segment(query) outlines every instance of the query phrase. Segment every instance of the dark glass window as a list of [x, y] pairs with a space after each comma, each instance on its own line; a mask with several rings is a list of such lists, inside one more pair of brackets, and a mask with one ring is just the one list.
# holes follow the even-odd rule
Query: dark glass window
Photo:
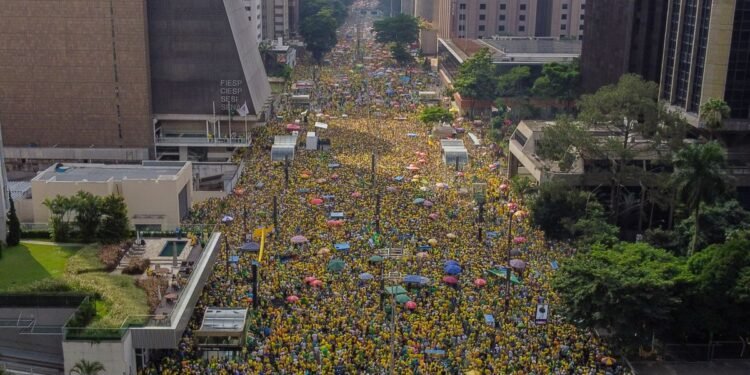
[[521, 4], [520, 6], [520, 10], [526, 10], [526, 4]]
[[485, 10], [486, 8], [486, 4], [480, 4], [479, 7], [480, 10]]
[[745, 119], [750, 119], [750, 2], [746, 1], [737, 1], [735, 7], [735, 13], [733, 31], [728, 67], [727, 83], [725, 93], [725, 100], [732, 110], [731, 117]]

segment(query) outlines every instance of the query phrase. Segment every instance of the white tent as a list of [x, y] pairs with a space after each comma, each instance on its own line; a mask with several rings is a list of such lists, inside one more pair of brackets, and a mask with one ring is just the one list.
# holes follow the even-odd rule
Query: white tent
[[455, 166], [457, 161], [460, 168], [468, 163], [469, 159], [467, 149], [466, 149], [462, 140], [443, 139], [439, 142], [441, 142], [441, 152], [443, 160], [447, 165], [451, 166]]

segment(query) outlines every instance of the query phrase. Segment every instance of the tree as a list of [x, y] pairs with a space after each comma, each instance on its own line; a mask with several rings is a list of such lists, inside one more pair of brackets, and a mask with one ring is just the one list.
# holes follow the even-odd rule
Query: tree
[[391, 54], [394, 59], [398, 63], [402, 65], [406, 65], [414, 61], [414, 58], [410, 52], [406, 49], [404, 45], [400, 44], [392, 44], [390, 47]]
[[300, 3], [300, 7], [299, 16], [300, 22], [303, 22], [309, 18], [315, 18], [321, 10], [327, 9], [331, 11], [331, 14], [334, 18], [336, 22], [336, 27], [337, 27], [343, 24], [347, 16], [347, 9], [345, 4], [337, 0], [306, 0], [301, 2]]
[[533, 95], [549, 98], [553, 98], [565, 102], [568, 108], [575, 98], [576, 98], [580, 79], [580, 68], [577, 60], [571, 63], [563, 63], [553, 62], [544, 65], [542, 69], [542, 75], [535, 80], [531, 91]]
[[576, 239], [576, 246], [580, 249], [588, 249], [595, 245], [602, 245], [608, 247], [614, 246], [618, 242], [619, 236], [619, 227], [608, 223], [605, 216], [603, 207], [597, 201], [590, 199], [587, 203], [585, 215], [577, 220], [573, 226], [573, 234]]
[[6, 244], [9, 246], [15, 246], [19, 244], [21, 235], [21, 229], [20, 222], [17, 215], [13, 199], [11, 197], [10, 202], [10, 206], [7, 218], [8, 231], [6, 239]]
[[123, 197], [112, 194], [103, 199], [101, 207], [102, 220], [99, 227], [98, 236], [102, 243], [117, 243], [127, 238], [129, 231], [129, 221], [126, 206]]
[[67, 197], [58, 195], [53, 199], [46, 198], [43, 202], [43, 205], [47, 207], [51, 212], [50, 223], [50, 229], [51, 239], [56, 242], [67, 242], [71, 236], [71, 226], [70, 222], [75, 208], [75, 203], [72, 197]]
[[688, 261], [688, 268], [695, 279], [695, 286], [687, 291], [686, 302], [690, 307], [689, 311], [684, 311], [680, 319], [682, 331], [686, 333], [700, 333], [707, 334], [716, 333], [731, 336], [744, 336], [750, 333], [750, 328], [747, 324], [747, 312], [750, 307], [750, 294], [750, 254], [747, 250], [750, 246], [750, 232], [743, 231], [729, 238], [725, 243], [712, 245], [700, 252], [693, 254]]
[[80, 191], [73, 197], [73, 204], [75, 205], [76, 215], [76, 223], [80, 232], [80, 235], [83, 242], [91, 242], [95, 240], [97, 235], [97, 231], [101, 220], [101, 209], [102, 199], [88, 192]]
[[518, 66], [513, 68], [509, 71], [501, 75], [497, 80], [497, 91], [499, 96], [504, 97], [521, 97], [528, 96], [532, 84], [531, 77], [531, 69], [527, 66]]
[[[712, 205], [707, 205], [701, 209], [700, 225], [701, 231], [698, 235], [696, 250], [702, 249], [710, 245], [724, 243], [735, 232], [750, 230], [750, 212], [743, 209], [740, 203], [736, 200], [732, 200], [722, 201]], [[691, 216], [681, 221], [675, 228], [682, 250], [688, 248], [695, 226], [695, 217]]]
[[487, 101], [495, 99], [497, 88], [497, 80], [491, 54], [488, 48], [482, 48], [470, 58], [462, 63], [454, 81], [454, 87], [463, 99], [473, 99], [471, 111], [473, 115], [474, 102], [479, 101]]
[[101, 363], [97, 361], [93, 361], [89, 362], [84, 359], [80, 359], [70, 370], [69, 374], [84, 375], [97, 375], [105, 371], [105, 367]]
[[443, 122], [450, 123], [453, 119], [453, 114], [447, 109], [442, 107], [436, 106], [429, 107], [425, 107], [418, 115], [420, 121], [426, 124], [439, 123]]
[[700, 229], [700, 212], [702, 203], [711, 203], [721, 194], [728, 191], [729, 178], [725, 170], [726, 160], [723, 148], [714, 141], [703, 144], [695, 144], [687, 147], [677, 153], [674, 161], [675, 171], [673, 175], [673, 180], [678, 192], [687, 204], [688, 209], [692, 211], [695, 221], [693, 235], [688, 252], [689, 256], [696, 250]]
[[572, 189], [563, 182], [551, 181], [542, 183], [539, 187], [538, 192], [534, 200], [530, 203], [531, 217], [533, 223], [542, 229], [548, 238], [555, 239], [563, 239], [570, 238], [574, 230], [573, 226], [579, 219], [585, 216], [588, 199], [588, 195], [576, 189]]
[[338, 25], [336, 19], [333, 17], [331, 8], [323, 8], [313, 16], [307, 17], [302, 21], [300, 32], [305, 41], [306, 49], [311, 52], [315, 61], [320, 64], [324, 55], [332, 49], [337, 44], [336, 30]]
[[376, 34], [375, 37], [376, 41], [383, 44], [394, 43], [398, 45], [404, 45], [412, 43], [418, 40], [420, 27], [418, 18], [405, 14], [400, 14], [393, 17], [389, 17], [373, 22], [373, 29]]
[[563, 262], [553, 278], [552, 286], [563, 302], [563, 313], [569, 319], [591, 328], [602, 327], [610, 329], [616, 337], [627, 343], [642, 343], [644, 338], [650, 338], [652, 333], [662, 333], [672, 320], [672, 315], [680, 306], [680, 300], [677, 291], [691, 281], [685, 261], [661, 249], [657, 249], [643, 243], [621, 243], [612, 247], [596, 246], [589, 252], [579, 252], [573, 257]]
[[710, 138], [714, 140], [714, 132], [722, 128], [724, 120], [730, 117], [731, 109], [725, 101], [721, 99], [711, 98], [700, 106], [700, 119], [710, 132]]

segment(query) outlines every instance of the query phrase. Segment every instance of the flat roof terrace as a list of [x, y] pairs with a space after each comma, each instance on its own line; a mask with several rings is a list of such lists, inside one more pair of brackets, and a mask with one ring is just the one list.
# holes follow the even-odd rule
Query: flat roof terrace
[[58, 163], [39, 173], [32, 181], [53, 182], [79, 182], [83, 181], [92, 182], [104, 182], [112, 180], [118, 181], [129, 180], [153, 180], [176, 179], [186, 165], [173, 166], [119, 165], [93, 164], [64, 163], [64, 164]]

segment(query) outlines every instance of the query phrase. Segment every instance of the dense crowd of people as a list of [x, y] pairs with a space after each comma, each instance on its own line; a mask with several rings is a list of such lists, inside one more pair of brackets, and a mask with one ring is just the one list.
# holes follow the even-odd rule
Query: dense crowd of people
[[[191, 329], [197, 329], [205, 306], [251, 307], [249, 339], [235, 358], [203, 359], [198, 353], [192, 330], [187, 332], [177, 352], [152, 363], [143, 374], [367, 374], [396, 373], [442, 374], [471, 372], [478, 374], [602, 374], [622, 371], [608, 362], [612, 354], [598, 337], [558, 318], [558, 301], [549, 284], [557, 262], [575, 250], [563, 244], [550, 243], [526, 221], [522, 198], [510, 192], [495, 148], [469, 145], [470, 163], [457, 168], [442, 161], [439, 142], [415, 116], [421, 105], [417, 92], [436, 87], [436, 75], [420, 67], [404, 68], [392, 63], [387, 50], [368, 35], [361, 42], [364, 58], [356, 58], [356, 23], [372, 24], [368, 18], [352, 17], [339, 31], [339, 44], [321, 67], [301, 63], [295, 70], [295, 79], [315, 79], [312, 106], [307, 119], [292, 107], [285, 111], [285, 121], [274, 122], [256, 132], [253, 147], [244, 154], [245, 167], [236, 193], [223, 200], [210, 200], [194, 207], [194, 222], [217, 222], [226, 214], [236, 219], [224, 229], [233, 248], [247, 242], [253, 229], [273, 224], [273, 197], [278, 199], [278, 227], [266, 243], [259, 273], [259, 296], [252, 295], [250, 264], [257, 254], [239, 252], [239, 262], [226, 272], [224, 259], [218, 262], [198, 304]], [[300, 119], [301, 135], [310, 130], [331, 141], [330, 151], [298, 149], [289, 165], [287, 185], [284, 164], [269, 160], [272, 135], [288, 134], [285, 123]], [[510, 293], [506, 296], [506, 267], [510, 253], [518, 262], [514, 267]], [[486, 183], [486, 201], [480, 212], [475, 195], [477, 181]], [[536, 322], [538, 304], [550, 306], [547, 322]], [[384, 293], [384, 287], [403, 286], [405, 294]], [[394, 257], [377, 258], [383, 248], [393, 249]], [[329, 124], [327, 129], [313, 128], [315, 120]], [[252, 310], [252, 298], [259, 298], [259, 310]], [[370, 6], [359, 1], [354, 8]], [[375, 154], [375, 177], [371, 168]]]

